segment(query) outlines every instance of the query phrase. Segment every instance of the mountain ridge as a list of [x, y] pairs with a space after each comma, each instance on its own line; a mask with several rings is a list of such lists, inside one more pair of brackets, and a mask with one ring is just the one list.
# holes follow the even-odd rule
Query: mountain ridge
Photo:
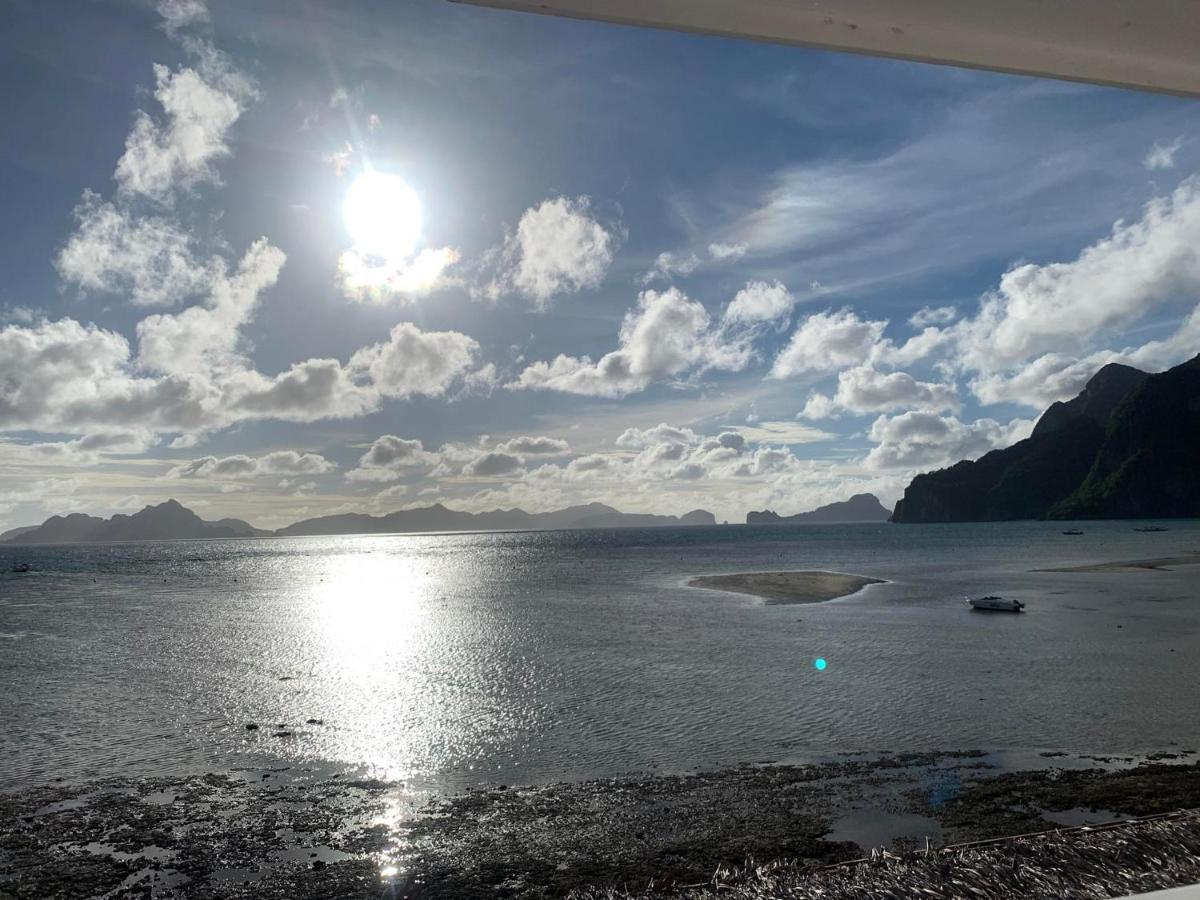
[[907, 487], [890, 520], [900, 523], [1096, 518], [1163, 518], [1200, 516], [1200, 360], [1199, 356], [1164, 372], [1151, 374], [1120, 364], [1104, 365], [1073, 400], [1052, 404], [1041, 416], [1029, 438], [971, 461], [965, 460], [940, 470], [916, 476]]
[[863, 493], [851, 496], [848, 500], [831, 503], [809, 511], [788, 516], [781, 516], [770, 510], [747, 512], [746, 525], [766, 525], [838, 523], [879, 522], [887, 521], [891, 513], [878, 499], [874, 494]]
[[54, 543], [104, 543], [135, 540], [162, 540], [372, 533], [406, 533], [447, 531], [548, 530], [571, 528], [659, 527], [671, 526], [716, 525], [715, 517], [705, 510], [694, 510], [681, 516], [623, 513], [605, 504], [591, 503], [543, 513], [529, 513], [518, 508], [472, 513], [449, 509], [441, 504], [375, 516], [364, 514], [345, 514], [302, 520], [275, 531], [258, 529], [235, 517], [208, 522], [173, 499], [130, 515], [116, 514], [107, 519], [80, 513], [52, 516], [37, 526], [27, 526], [6, 531], [0, 542], [11, 545]]

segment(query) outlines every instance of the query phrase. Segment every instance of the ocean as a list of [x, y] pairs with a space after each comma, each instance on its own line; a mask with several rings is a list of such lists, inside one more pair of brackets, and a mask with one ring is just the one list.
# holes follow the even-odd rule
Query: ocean
[[[539, 783], [644, 772], [688, 772], [748, 763], [809, 761], [838, 753], [970, 749], [1128, 754], [1200, 746], [1200, 582], [1194, 570], [1042, 573], [1039, 568], [1190, 553], [1200, 548], [1200, 521], [1169, 522], [1166, 533], [1138, 533], [1130, 522], [1082, 523], [1083, 536], [1063, 536], [1064, 523], [715, 527], [474, 534], [363, 536], [0, 548], [0, 790], [47, 783], [304, 765], [361, 771], [433, 790]], [[749, 596], [686, 587], [697, 574], [824, 568], [888, 579], [849, 597], [822, 604], [771, 606]], [[970, 613], [963, 597], [998, 592], [1027, 602], [1023, 615]], [[29, 574], [8, 574], [17, 559], [33, 564]]]

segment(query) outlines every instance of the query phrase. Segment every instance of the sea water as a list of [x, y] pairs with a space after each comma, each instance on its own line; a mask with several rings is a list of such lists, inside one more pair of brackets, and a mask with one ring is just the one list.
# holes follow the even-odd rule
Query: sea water
[[[678, 772], [857, 751], [996, 749], [1129, 753], [1200, 746], [1200, 570], [1046, 573], [1033, 570], [1082, 563], [1166, 556], [1200, 550], [1200, 522], [1170, 522], [1167, 533], [1138, 533], [1129, 522], [1084, 523], [1082, 536], [1064, 536], [1062, 523], [675, 528], [478, 534], [361, 536], [0, 548], [0, 789], [50, 781], [188, 774], [252, 765], [357, 767], [384, 777], [453, 788], [610, 776], [635, 771]], [[767, 605], [753, 597], [686, 587], [696, 574], [820, 568], [888, 579], [849, 597], [818, 605]], [[970, 612], [963, 597], [989, 593], [1017, 597], [1028, 605], [1023, 615]], [[7, 574], [17, 560], [31, 562], [33, 573]]]

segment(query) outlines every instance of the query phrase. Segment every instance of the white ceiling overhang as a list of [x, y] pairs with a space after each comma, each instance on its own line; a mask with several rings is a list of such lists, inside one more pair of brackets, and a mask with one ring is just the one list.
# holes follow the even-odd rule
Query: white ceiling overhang
[[748, 39], [933, 63], [1057, 78], [1200, 97], [1200, 0], [525, 0], [523, 0], [455, 0], [499, 8]]

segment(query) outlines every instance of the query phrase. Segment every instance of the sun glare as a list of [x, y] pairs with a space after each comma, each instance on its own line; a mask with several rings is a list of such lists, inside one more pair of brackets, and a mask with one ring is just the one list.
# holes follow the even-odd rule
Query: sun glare
[[368, 172], [359, 176], [349, 188], [344, 202], [343, 211], [345, 223], [357, 249], [362, 253], [391, 260], [407, 258], [414, 250], [419, 240], [422, 227], [422, 212], [419, 200], [411, 188], [397, 176], [375, 172]]

